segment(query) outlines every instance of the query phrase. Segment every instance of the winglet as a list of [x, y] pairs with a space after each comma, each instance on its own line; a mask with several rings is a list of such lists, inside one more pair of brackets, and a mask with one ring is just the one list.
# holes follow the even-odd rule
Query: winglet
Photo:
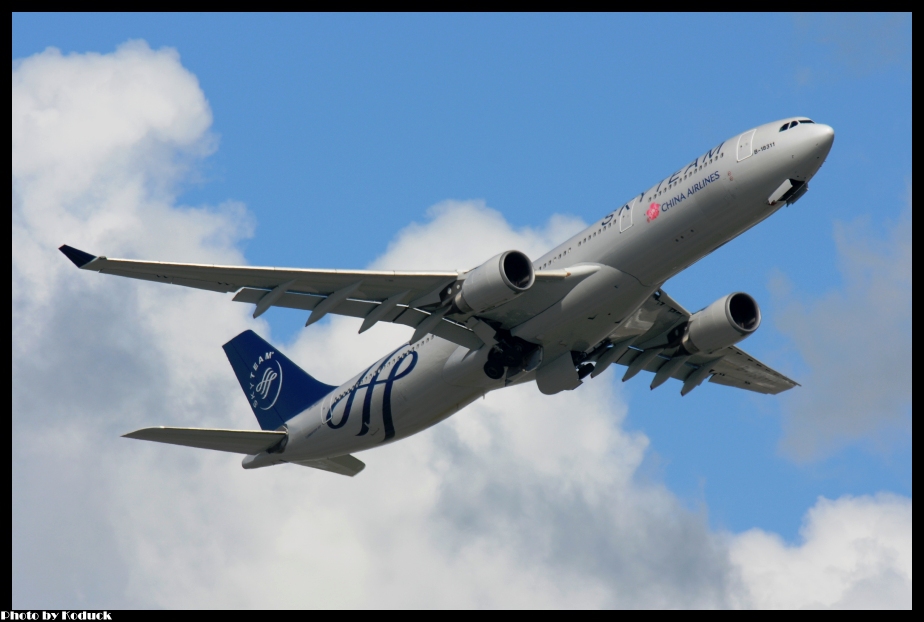
[[59, 249], [67, 258], [79, 268], [83, 268], [83, 267], [97, 258], [97, 257], [85, 252], [67, 245], [62, 245]]

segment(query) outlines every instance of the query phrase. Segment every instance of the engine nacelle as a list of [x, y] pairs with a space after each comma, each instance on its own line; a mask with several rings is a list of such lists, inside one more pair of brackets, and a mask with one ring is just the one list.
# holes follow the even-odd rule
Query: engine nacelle
[[721, 298], [702, 310], [692, 315], [684, 332], [681, 343], [684, 350], [691, 354], [701, 352], [708, 353], [739, 342], [754, 332], [760, 326], [761, 316], [759, 307], [755, 300], [747, 294], [739, 292]]
[[462, 313], [480, 313], [511, 300], [527, 290], [533, 285], [535, 278], [532, 263], [524, 253], [517, 251], [507, 251], [492, 258], [480, 266], [470, 271], [462, 282], [461, 287], [453, 301], [455, 309]]

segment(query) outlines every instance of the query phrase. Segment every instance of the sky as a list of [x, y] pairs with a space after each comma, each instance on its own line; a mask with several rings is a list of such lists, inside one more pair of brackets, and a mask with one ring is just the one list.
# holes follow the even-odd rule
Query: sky
[[[176, 15], [12, 14], [12, 607], [69, 607], [911, 607], [911, 15]], [[125, 440], [120, 434], [151, 425], [257, 428], [220, 346], [243, 329], [256, 329], [322, 382], [338, 384], [409, 337], [406, 328], [380, 325], [358, 336], [359, 320], [334, 317], [304, 329], [304, 312], [274, 309], [257, 319], [227, 296], [79, 272], [55, 249], [63, 243], [111, 257], [323, 268], [468, 269], [511, 247], [536, 257], [716, 143], [764, 122], [801, 115], [835, 127], [835, 146], [806, 196], [672, 279], [664, 288], [687, 308], [698, 309], [732, 291], [748, 291], [763, 307], [763, 325], [742, 347], [803, 385], [781, 396], [763, 396], [707, 384], [681, 399], [678, 382], [650, 391], [644, 373], [624, 385], [617, 367], [571, 392], [546, 398], [532, 385], [493, 393], [421, 435], [358, 456], [369, 466], [354, 480], [291, 465], [244, 472], [238, 456]]]

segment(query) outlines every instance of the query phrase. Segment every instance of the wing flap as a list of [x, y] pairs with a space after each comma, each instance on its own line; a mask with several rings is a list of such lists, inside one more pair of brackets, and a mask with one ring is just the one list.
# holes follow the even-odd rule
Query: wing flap
[[287, 434], [283, 431], [261, 431], [166, 427], [143, 428], [124, 435], [122, 437], [191, 447], [251, 455], [267, 450], [280, 442]]
[[[470, 349], [477, 349], [484, 344], [470, 329], [445, 318], [431, 331], [436, 335], [447, 340]], [[380, 321], [400, 324], [412, 327], [416, 327], [430, 315], [426, 312], [403, 305], [398, 305], [384, 316]], [[312, 310], [326, 297], [318, 295], [289, 292], [284, 294], [275, 302], [274, 306], [305, 310]], [[348, 298], [336, 306], [330, 313], [359, 318], [364, 318], [381, 303], [376, 301], [360, 300]], [[244, 288], [234, 297], [234, 301], [256, 304], [269, 290], [249, 288]]]
[[714, 363], [715, 373], [709, 381], [715, 383], [767, 394], [776, 394], [801, 385], [762, 363], [754, 357], [736, 347], [725, 348], [726, 352], [722, 359]]
[[[736, 347], [730, 347], [708, 355], [699, 355], [691, 358], [671, 374], [672, 378], [683, 381], [702, 364], [710, 364], [714, 371], [709, 381], [718, 384], [765, 394], [777, 394], [799, 385], [799, 384], [760, 362], [750, 355]], [[615, 362], [620, 365], [628, 366], [641, 354], [640, 350], [630, 348]], [[661, 355], [648, 362], [642, 370], [654, 373], [668, 360], [667, 356]], [[719, 355], [723, 358], [715, 360]]]
[[155, 274], [139, 274], [117, 270], [108, 270], [103, 273], [119, 276], [161, 283], [165, 283], [200, 289], [225, 293], [236, 290], [238, 286], [228, 283], [188, 278], [172, 277]]

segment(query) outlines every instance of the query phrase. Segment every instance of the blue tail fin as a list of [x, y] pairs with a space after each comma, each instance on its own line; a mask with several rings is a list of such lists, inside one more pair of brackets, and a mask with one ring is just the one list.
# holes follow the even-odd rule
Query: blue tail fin
[[270, 344], [248, 329], [222, 346], [262, 429], [275, 430], [337, 388], [319, 382], [296, 365]]

